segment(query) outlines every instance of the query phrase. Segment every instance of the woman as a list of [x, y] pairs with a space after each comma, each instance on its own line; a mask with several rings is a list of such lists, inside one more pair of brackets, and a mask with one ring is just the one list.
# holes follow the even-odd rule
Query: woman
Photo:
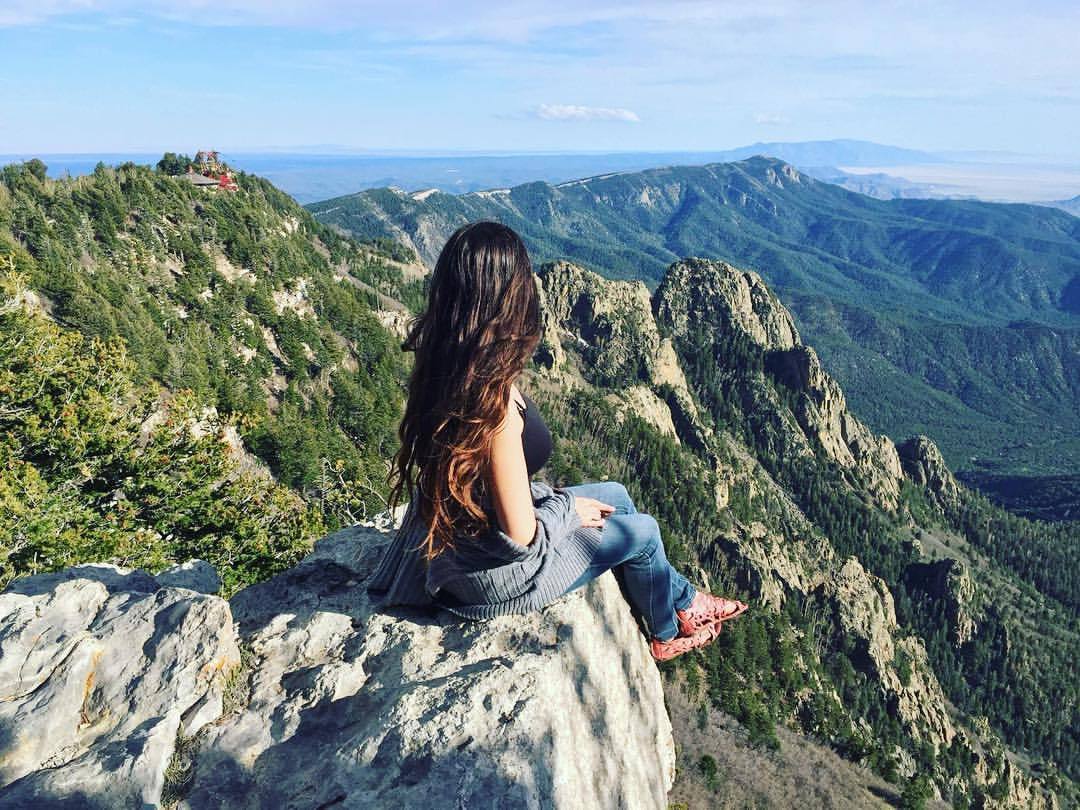
[[539, 609], [612, 568], [622, 577], [631, 602], [648, 624], [652, 657], [665, 661], [716, 639], [722, 621], [740, 614], [748, 605], [699, 591], [668, 563], [655, 518], [638, 511], [621, 483], [608, 481], [558, 488], [530, 479], [551, 455], [551, 437], [535, 405], [515, 384], [539, 344], [542, 328], [538, 293], [531, 263], [522, 240], [512, 229], [494, 221], [478, 221], [458, 228], [443, 247], [431, 277], [427, 310], [413, 321], [402, 349], [416, 353], [406, 408], [399, 430], [401, 444], [391, 472], [391, 509], [407, 489], [410, 503], [400, 527], [368, 585], [370, 590], [383, 593], [381, 605], [439, 605], [465, 618], [478, 619]]

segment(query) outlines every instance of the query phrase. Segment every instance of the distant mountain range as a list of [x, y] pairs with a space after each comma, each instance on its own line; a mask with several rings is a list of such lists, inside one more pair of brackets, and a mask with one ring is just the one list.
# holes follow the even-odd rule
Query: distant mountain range
[[[464, 193], [539, 180], [555, 183], [617, 171], [638, 171], [658, 167], [735, 161], [761, 154], [780, 158], [817, 178], [884, 199], [896, 196], [954, 196], [945, 183], [906, 180], [900, 167], [913, 165], [951, 167], [971, 161], [986, 162], [989, 156], [976, 152], [932, 152], [851, 139], [793, 142], [760, 142], [727, 150], [588, 153], [574, 154], [451, 152], [424, 155], [405, 152], [360, 152], [339, 147], [321, 147], [232, 151], [222, 150], [231, 166], [266, 177], [303, 204], [370, 188], [394, 186], [407, 190], [435, 188], [448, 193]], [[90, 174], [99, 161], [111, 165], [128, 161], [152, 166], [161, 154], [105, 154], [48, 154], [0, 155], [0, 163], [37, 156], [48, 165], [50, 176]], [[860, 167], [889, 167], [889, 172], [857, 173], [845, 170]], [[997, 163], [1010, 156], [994, 155]], [[1051, 199], [1053, 193], [1033, 197]]]
[[919, 163], [951, 162], [957, 158], [948, 158], [933, 152], [917, 150], [860, 140], [846, 139], [792, 142], [759, 142], [720, 153], [719, 161], [735, 161], [759, 155], [772, 156], [798, 166], [874, 166]]
[[668, 263], [681, 256], [719, 258], [759, 271], [795, 314], [800, 329], [841, 381], [857, 413], [875, 428], [897, 438], [923, 431], [938, 440], [950, 464], [964, 471], [1011, 476], [1076, 474], [1080, 461], [1080, 221], [1064, 212], [1041, 206], [952, 200], [875, 199], [818, 181], [778, 158], [755, 157], [740, 161], [607, 174], [553, 185], [541, 181], [461, 195], [376, 188], [308, 206], [318, 219], [358, 238], [387, 237], [409, 244], [430, 267], [450, 231], [466, 221], [491, 217], [511, 225], [525, 237], [535, 261], [570, 259], [612, 278], [640, 278], [653, 288]]
[[1052, 206], [1080, 217], [1080, 194], [1069, 199], [1054, 201], [1046, 204]]

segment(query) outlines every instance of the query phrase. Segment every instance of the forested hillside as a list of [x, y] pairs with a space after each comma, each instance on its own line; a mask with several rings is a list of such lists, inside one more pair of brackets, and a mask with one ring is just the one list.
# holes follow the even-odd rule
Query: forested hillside
[[[294, 561], [313, 538], [380, 507], [387, 460], [393, 452], [401, 397], [402, 360], [394, 337], [374, 314], [374, 286], [391, 289], [402, 298], [403, 267], [386, 248], [343, 240], [260, 177], [237, 174], [238, 192], [198, 188], [182, 177], [128, 163], [74, 179], [48, 180], [40, 162], [8, 165], [0, 173], [0, 256], [6, 304], [0, 322], [0, 391], [3, 395], [0, 485], [1, 579], [97, 557], [152, 567], [195, 554], [225, 565], [230, 585], [257, 579]], [[254, 468], [267, 470], [273, 477], [238, 474]]]
[[669, 262], [684, 256], [714, 257], [759, 272], [789, 306], [806, 338], [818, 349], [865, 421], [898, 441], [917, 432], [933, 436], [953, 468], [1014, 495], [1009, 505], [1023, 510], [1028, 504], [1022, 493], [1041, 490], [1048, 476], [1060, 498], [1031, 504], [1032, 515], [1074, 517], [1080, 452], [1080, 219], [1040, 206], [954, 200], [874, 199], [812, 178], [778, 159], [759, 156], [740, 161], [610, 174], [552, 185], [540, 182], [461, 195], [377, 189], [310, 205], [317, 218], [357, 236], [390, 236], [413, 246], [430, 267], [444, 238], [461, 223], [483, 217], [499, 218], [523, 234], [536, 261], [569, 258], [610, 278], [638, 278], [653, 290]]

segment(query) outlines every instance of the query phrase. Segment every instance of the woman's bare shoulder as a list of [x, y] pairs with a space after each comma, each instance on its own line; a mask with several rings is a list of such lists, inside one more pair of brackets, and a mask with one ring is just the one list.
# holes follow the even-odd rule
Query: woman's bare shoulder
[[512, 401], [518, 404], [522, 408], [526, 408], [527, 406], [522, 394], [513, 381], [510, 387], [511, 397]]
[[[515, 385], [511, 383], [510, 393], [502, 420], [497, 432], [501, 433], [504, 428], [508, 429], [514, 434], [522, 434], [524, 427], [524, 414], [527, 407]], [[515, 403], [517, 407], [510, 407]]]

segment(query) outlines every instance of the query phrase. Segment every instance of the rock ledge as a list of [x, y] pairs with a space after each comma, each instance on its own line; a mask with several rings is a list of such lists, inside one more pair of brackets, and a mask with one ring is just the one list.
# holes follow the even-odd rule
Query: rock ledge
[[[611, 572], [539, 612], [481, 622], [466, 622], [444, 611], [373, 610], [364, 586], [389, 535], [374, 528], [355, 527], [324, 538], [300, 565], [235, 595], [231, 601], [162, 583], [142, 572], [88, 565], [15, 582], [0, 598], [0, 690], [0, 727], [8, 728], [26, 684], [10, 675], [19, 670], [35, 694], [63, 694], [21, 724], [31, 735], [0, 735], [0, 808], [78, 800], [95, 809], [167, 802], [181, 808], [555, 807], [663, 808], [674, 777], [675, 751], [660, 676], [630, 608]], [[87, 663], [69, 674], [56, 661], [90, 662], [105, 675], [90, 702], [96, 716], [123, 718], [98, 735], [78, 731]], [[239, 693], [223, 706], [224, 679], [200, 674], [235, 669], [242, 648], [244, 663]], [[116, 628], [113, 636], [103, 631], [101, 613], [107, 603]], [[110, 642], [72, 641], [88, 627]], [[31, 736], [55, 741], [47, 751], [26, 742]], [[82, 569], [108, 570], [106, 586]], [[178, 739], [190, 753], [179, 768]]]

